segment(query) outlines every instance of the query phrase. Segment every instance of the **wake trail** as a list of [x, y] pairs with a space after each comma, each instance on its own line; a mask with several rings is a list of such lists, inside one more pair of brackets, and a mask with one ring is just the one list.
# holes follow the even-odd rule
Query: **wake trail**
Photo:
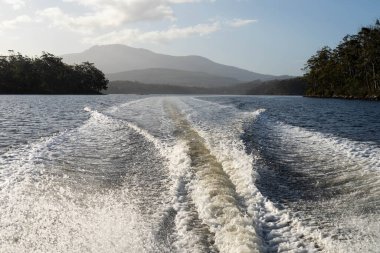
[[[260, 252], [275, 252], [288, 251], [303, 252], [301, 251], [313, 252], [320, 251], [323, 244], [320, 239], [320, 235], [318, 231], [302, 226], [298, 219], [293, 216], [287, 209], [280, 209], [273, 203], [265, 198], [257, 188], [255, 184], [257, 165], [257, 158], [252, 154], [246, 153], [244, 144], [240, 138], [242, 133], [244, 124], [249, 123], [256, 120], [259, 115], [266, 111], [261, 109], [251, 112], [242, 112], [230, 107], [222, 108], [219, 105], [209, 106], [209, 103], [199, 104], [194, 104], [194, 100], [187, 99], [183, 99], [182, 104], [176, 102], [176, 105], [181, 105], [181, 109], [187, 113], [187, 123], [200, 137], [204, 146], [220, 165], [234, 187], [242, 211], [252, 227], [255, 231], [255, 238]], [[223, 119], [223, 123], [218, 121]]]
[[[0, 201], [4, 209], [0, 213], [4, 231], [0, 233], [0, 244], [9, 252], [27, 252], [21, 249], [62, 252], [213, 252], [260, 252], [264, 253], [287, 252], [344, 252], [355, 251], [358, 247], [349, 248], [351, 232], [343, 233], [347, 238], [331, 239], [341, 233], [332, 234], [324, 227], [329, 225], [326, 219], [317, 219], [312, 215], [325, 215], [333, 213], [339, 203], [334, 196], [338, 194], [347, 203], [355, 202], [355, 211], [378, 206], [379, 183], [378, 185], [379, 149], [370, 145], [363, 146], [337, 138], [328, 138], [293, 127], [269, 121], [265, 109], [241, 110], [233, 106], [210, 102], [199, 97], [146, 97], [113, 106], [101, 112], [85, 107], [91, 117], [81, 126], [41, 140], [36, 143], [0, 155]], [[314, 190], [326, 189], [326, 193], [334, 193], [330, 199], [301, 200], [297, 194], [307, 192], [316, 197]], [[289, 169], [276, 174], [271, 166], [275, 163], [289, 165]], [[368, 219], [352, 221], [374, 230], [378, 221], [369, 226], [364, 224]], [[304, 181], [316, 184], [305, 184], [305, 189], [299, 187]], [[37, 241], [39, 233], [45, 238]]]
[[176, 122], [177, 128], [177, 135], [185, 141], [188, 147], [188, 155], [191, 161], [191, 169], [194, 174], [194, 178], [192, 190], [192, 196], [197, 207], [197, 211], [202, 220], [208, 226], [210, 231], [215, 235], [215, 246], [222, 252], [259, 252], [260, 246], [260, 240], [257, 235], [254, 227], [245, 214], [243, 205], [236, 191], [235, 186], [223, 169], [222, 164], [210, 152], [206, 146], [203, 139], [199, 135], [191, 126], [189, 122], [180, 114], [174, 105], [168, 104], [166, 107], [169, 115]]

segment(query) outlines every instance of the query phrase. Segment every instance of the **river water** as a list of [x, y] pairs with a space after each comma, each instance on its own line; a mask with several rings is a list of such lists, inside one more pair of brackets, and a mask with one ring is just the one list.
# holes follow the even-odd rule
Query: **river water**
[[162, 96], [108, 95], [104, 96], [0, 96], [0, 252], [380, 252], [380, 102], [290, 97], [248, 96]]

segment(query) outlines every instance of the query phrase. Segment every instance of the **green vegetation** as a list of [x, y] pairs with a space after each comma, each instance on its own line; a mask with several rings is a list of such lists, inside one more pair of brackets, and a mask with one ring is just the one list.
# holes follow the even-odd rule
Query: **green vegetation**
[[307, 96], [332, 97], [357, 98], [376, 99], [380, 99], [380, 21], [377, 19], [375, 25], [364, 27], [355, 35], [348, 35], [344, 37], [342, 42], [334, 49], [325, 46], [309, 59], [304, 69], [306, 73], [304, 76], [309, 85], [307, 92]]
[[51, 54], [44, 52], [41, 57], [31, 58], [19, 54], [13, 54], [12, 50], [10, 56], [0, 56], [0, 93], [3, 94], [99, 94], [101, 90], [107, 89], [108, 81], [102, 72], [95, 67], [92, 63], [86, 62], [79, 65], [68, 65], [62, 62], [62, 59]]
[[107, 92], [109, 94], [213, 94], [246, 95], [304, 95], [305, 93], [307, 84], [301, 77], [291, 78], [292, 79], [280, 80], [262, 81], [258, 80], [247, 83], [226, 86], [224, 87], [193, 87], [176, 85], [152, 84], [148, 84], [130, 81], [116, 81], [110, 82]]
[[246, 95], [304, 95], [306, 91], [307, 84], [303, 78], [299, 77], [292, 78], [280, 80], [272, 80], [263, 82], [259, 81], [255, 81], [241, 85], [247, 88]]

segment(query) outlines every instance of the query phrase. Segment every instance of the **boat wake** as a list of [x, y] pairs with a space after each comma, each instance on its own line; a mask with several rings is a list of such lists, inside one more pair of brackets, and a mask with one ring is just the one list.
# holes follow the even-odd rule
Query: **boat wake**
[[189, 97], [148, 97], [112, 107], [101, 112], [86, 107], [89, 118], [82, 126], [50, 136], [34, 143], [8, 150], [0, 158], [1, 252], [285, 252], [357, 252], [361, 250], [374, 253], [379, 246], [376, 237], [380, 234], [378, 216], [380, 182], [379, 177], [380, 150], [374, 145], [358, 143], [284, 124], [268, 117], [264, 109], [242, 111], [235, 107]]

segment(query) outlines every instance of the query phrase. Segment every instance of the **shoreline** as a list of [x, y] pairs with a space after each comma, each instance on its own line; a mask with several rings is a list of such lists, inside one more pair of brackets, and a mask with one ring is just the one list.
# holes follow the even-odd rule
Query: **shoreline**
[[33, 95], [86, 95], [84, 96], [93, 95], [95, 96], [100, 95], [107, 95], [109, 94], [101, 93], [0, 93], [0, 96], [5, 95], [26, 95], [24, 96]]
[[335, 99], [350, 100], [354, 100], [371, 101], [380, 101], [380, 96], [361, 97], [351, 96], [328, 96], [310, 95], [305, 95], [302, 97], [313, 98], [318, 98]]

